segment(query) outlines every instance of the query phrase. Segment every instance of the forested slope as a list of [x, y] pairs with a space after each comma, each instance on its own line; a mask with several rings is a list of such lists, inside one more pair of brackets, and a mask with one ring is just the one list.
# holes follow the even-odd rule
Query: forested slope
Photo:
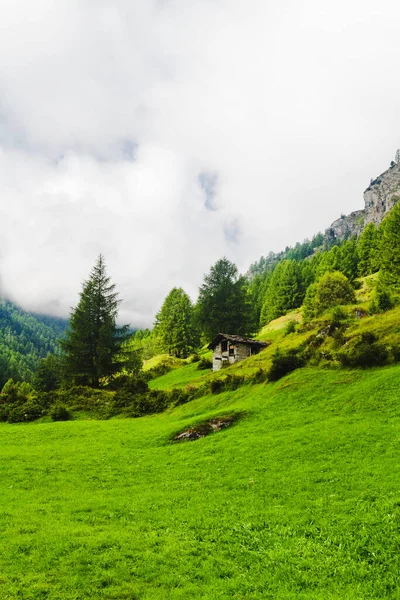
[[23, 380], [29, 381], [38, 364], [38, 361], [49, 353], [57, 352], [57, 340], [63, 335], [67, 322], [64, 320], [48, 316], [35, 315], [27, 313], [9, 301], [3, 299], [0, 303], [0, 387], [11, 377], [16, 381]]

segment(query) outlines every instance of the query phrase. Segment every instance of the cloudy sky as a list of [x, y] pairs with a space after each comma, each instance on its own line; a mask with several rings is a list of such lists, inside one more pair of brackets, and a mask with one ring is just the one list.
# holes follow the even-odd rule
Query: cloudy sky
[[204, 273], [223, 254], [237, 263], [241, 271], [271, 250], [278, 251], [327, 227], [337, 216], [363, 207], [362, 193], [371, 179], [387, 168], [400, 144], [399, 111], [400, 2], [392, 0], [338, 0], [332, 3], [315, 0], [45, 0], [0, 0], [0, 292], [27, 309], [67, 316], [99, 252], [104, 253], [109, 271], [123, 299], [122, 318], [135, 326], [150, 325], [167, 292], [174, 286], [182, 286], [195, 298]]

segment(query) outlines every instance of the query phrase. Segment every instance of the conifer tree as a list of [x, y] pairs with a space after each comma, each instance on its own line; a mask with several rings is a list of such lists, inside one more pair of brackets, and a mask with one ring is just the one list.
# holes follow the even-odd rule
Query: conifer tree
[[187, 293], [181, 288], [173, 288], [165, 299], [162, 307], [156, 316], [155, 333], [160, 343], [161, 347], [171, 355], [180, 358], [186, 358], [199, 344], [199, 338], [194, 320], [194, 311], [192, 303]]
[[121, 367], [121, 345], [125, 341], [128, 325], [118, 329], [116, 322], [120, 300], [113, 284], [107, 274], [103, 256], [99, 255], [98, 259], [92, 270], [89, 278], [83, 285], [78, 305], [71, 312], [69, 324], [65, 339], [61, 341], [61, 346], [64, 352], [65, 371], [68, 379], [74, 383], [98, 387], [102, 379], [112, 377]]
[[350, 281], [354, 281], [358, 274], [358, 266], [359, 258], [357, 250], [357, 244], [356, 240], [351, 239], [344, 242], [340, 248], [340, 252], [339, 269]]
[[400, 204], [396, 204], [383, 221], [380, 227], [380, 234], [381, 234], [379, 255], [380, 259], [380, 272], [379, 277], [380, 285], [384, 288], [389, 288], [397, 294], [400, 294]]
[[357, 250], [359, 257], [358, 271], [360, 276], [365, 276], [371, 274], [380, 268], [377, 264], [378, 238], [378, 232], [375, 225], [373, 223], [369, 223], [365, 228], [360, 237], [357, 244]]
[[200, 326], [206, 338], [210, 340], [217, 334], [221, 332], [230, 334], [249, 335], [257, 329], [254, 316], [255, 312], [252, 306], [247, 281], [244, 276], [239, 276], [237, 266], [224, 257], [216, 262], [204, 279], [204, 283], [200, 288], [199, 297], [196, 309]]
[[294, 308], [301, 306], [305, 291], [303, 285], [301, 264], [293, 260], [285, 260], [277, 265], [272, 275], [269, 286], [266, 292], [262, 309], [260, 323], [262, 326], [277, 317]]
[[322, 253], [321, 258], [316, 270], [316, 276], [320, 277], [327, 272], [331, 272], [340, 270], [340, 262], [341, 258], [339, 246], [335, 246], [327, 252]]

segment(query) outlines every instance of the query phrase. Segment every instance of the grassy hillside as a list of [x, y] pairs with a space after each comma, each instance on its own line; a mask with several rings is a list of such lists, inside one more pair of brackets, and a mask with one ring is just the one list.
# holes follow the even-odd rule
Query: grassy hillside
[[[162, 414], [133, 420], [83, 421], [21, 425], [0, 425], [0, 463], [2, 490], [0, 529], [0, 598], [17, 599], [171, 599], [342, 599], [350, 600], [398, 598], [400, 529], [399, 460], [400, 422], [399, 393], [400, 365], [364, 371], [302, 369], [274, 384], [245, 386], [234, 392], [206, 396]], [[241, 413], [242, 417], [232, 427], [196, 441], [178, 444], [170, 442], [173, 434], [213, 416]]]
[[[332, 322], [332, 311], [328, 311], [308, 324], [303, 325], [301, 308], [290, 312], [272, 321], [262, 329], [255, 338], [260, 340], [270, 342], [269, 346], [259, 354], [251, 357], [242, 362], [232, 365], [221, 371], [214, 373], [210, 371], [198, 370], [196, 363], [188, 365], [186, 361], [176, 361], [173, 370], [159, 377], [155, 377], [150, 383], [151, 389], [166, 389], [196, 387], [214, 379], [222, 378], [229, 374], [251, 378], [260, 368], [268, 372], [272, 363], [272, 358], [277, 349], [283, 352], [288, 352], [298, 349], [303, 349]], [[380, 343], [384, 344], [393, 355], [390, 360], [398, 361], [400, 357], [400, 305], [384, 313], [368, 316], [367, 311], [376, 278], [376, 274], [359, 279], [360, 287], [356, 293], [357, 304], [343, 307], [344, 318], [342, 322], [343, 336], [342, 341], [327, 335], [320, 347], [320, 354], [328, 356], [332, 355], [330, 359], [325, 361], [326, 366], [337, 368], [340, 366], [335, 357], [342, 345], [355, 339], [366, 333], [373, 334]], [[290, 334], [286, 333], [287, 324], [292, 321], [296, 323], [296, 331]], [[153, 360], [155, 365], [163, 357], [155, 357]], [[311, 365], [319, 361], [310, 359]], [[211, 359], [211, 352], [206, 355]]]

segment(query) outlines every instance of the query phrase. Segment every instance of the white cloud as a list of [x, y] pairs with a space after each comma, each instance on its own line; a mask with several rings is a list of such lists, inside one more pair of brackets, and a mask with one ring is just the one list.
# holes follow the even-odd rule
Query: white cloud
[[[82, 279], [86, 277], [99, 252], [104, 252], [109, 270], [123, 297], [122, 316], [136, 326], [149, 324], [167, 292], [175, 285], [183, 285], [194, 297], [204, 272], [224, 253], [244, 270], [263, 253], [282, 248], [324, 228], [341, 213], [362, 207], [362, 192], [371, 178], [386, 168], [400, 143], [398, 135], [397, 36], [400, 14], [397, 2], [386, 0], [377, 5], [371, 0], [324, 5], [317, 1], [273, 3], [256, 0], [149, 0], [53, 1], [3, 0], [0, 6], [0, 214], [3, 232], [0, 241], [0, 271], [3, 291], [26, 308], [65, 314], [76, 302]], [[212, 197], [204, 186], [204, 173], [213, 182]]]

